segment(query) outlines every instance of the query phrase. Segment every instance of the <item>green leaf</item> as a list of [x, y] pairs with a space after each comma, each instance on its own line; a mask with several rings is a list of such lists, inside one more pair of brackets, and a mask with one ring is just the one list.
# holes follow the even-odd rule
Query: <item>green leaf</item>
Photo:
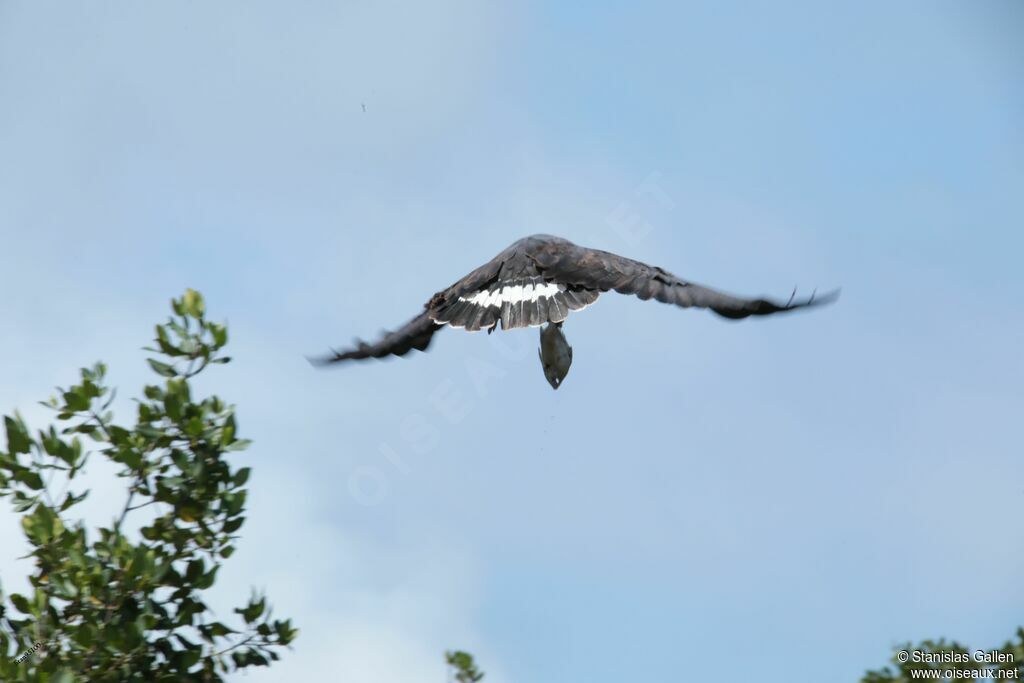
[[130, 438], [131, 434], [128, 430], [117, 425], [110, 425], [108, 428], [111, 443], [116, 444], [120, 444], [126, 441]]
[[215, 324], [211, 324], [210, 328], [216, 348], [220, 348], [226, 345], [228, 340], [227, 329], [224, 325]]
[[169, 356], [174, 357], [184, 355], [180, 348], [172, 343], [170, 340], [165, 327], [161, 325], [157, 325], [155, 329], [157, 337], [156, 340], [161, 352]]
[[33, 490], [40, 490], [45, 486], [39, 473], [33, 470], [24, 469], [15, 473], [13, 478]]
[[49, 514], [50, 522], [50, 531], [54, 539], [59, 538], [64, 532], [65, 528], [63, 522], [59, 516], [53, 514], [52, 510], [46, 508]]
[[192, 437], [198, 437], [203, 433], [205, 425], [203, 421], [197, 417], [191, 417], [185, 425], [185, 433]]
[[58, 509], [60, 513], [79, 503], [87, 497], [89, 493], [89, 489], [86, 489], [83, 493], [77, 496], [71, 491], [67, 492], [65, 499]]
[[171, 453], [171, 460], [179, 470], [185, 473], [189, 472], [191, 469], [191, 464], [188, 455], [184, 452], [175, 448]]
[[97, 398], [102, 395], [103, 391], [91, 378], [95, 374], [90, 372], [90, 377], [84, 378], [81, 387], [81, 394], [88, 399]]
[[17, 610], [25, 614], [32, 614], [31, 608], [29, 602], [25, 596], [13, 592], [9, 597], [11, 602]]
[[205, 572], [205, 565], [202, 558], [198, 558], [188, 563], [185, 577], [186, 581], [193, 583]]
[[205, 590], [209, 588], [214, 584], [219, 567], [220, 566], [215, 566], [212, 570], [197, 578], [194, 582], [194, 587], [200, 590]]
[[191, 337], [183, 340], [180, 346], [182, 353], [191, 357], [195, 357], [196, 351], [199, 347], [199, 345], [195, 339]]
[[484, 673], [478, 670], [473, 658], [470, 654], [462, 651], [445, 652], [446, 663], [456, 671], [455, 680], [459, 683], [475, 683], [484, 678]]
[[246, 623], [252, 623], [262, 615], [265, 609], [265, 599], [261, 597], [257, 599], [254, 595], [245, 609], [240, 609], [236, 608], [234, 611], [242, 616]]
[[249, 439], [237, 439], [232, 443], [225, 448], [226, 451], [241, 451], [247, 449], [251, 445], [252, 441]]
[[66, 411], [76, 412], [80, 412], [88, 410], [90, 405], [90, 401], [83, 391], [78, 388], [74, 388], [62, 394], [65, 402]]
[[[170, 378], [177, 376], [177, 372], [172, 366], [154, 359], [146, 359], [152, 369], [159, 375]], [[156, 398], [152, 396], [149, 398]]]
[[234, 415], [230, 414], [227, 418], [222, 429], [221, 438], [221, 447], [230, 445], [235, 440], [236, 428], [236, 421]]
[[157, 440], [161, 439], [167, 436], [166, 432], [158, 428], [143, 424], [136, 427], [136, 432], [141, 435], [150, 439]]
[[181, 414], [182, 402], [178, 395], [171, 393], [167, 393], [164, 398], [164, 407], [168, 416], [175, 422], [181, 419]]
[[193, 646], [192, 648], [187, 650], [182, 653], [182, 661], [181, 666], [186, 670], [194, 666], [199, 660], [201, 656], [201, 649], [197, 646]]
[[241, 467], [234, 475], [231, 482], [237, 487], [245, 485], [249, 478], [252, 469], [248, 467]]
[[167, 392], [176, 396], [183, 404], [191, 402], [190, 388], [188, 382], [183, 378], [174, 378], [167, 381]]
[[195, 318], [201, 318], [205, 312], [205, 303], [201, 294], [193, 289], [187, 289], [182, 300], [183, 306], [187, 314]]
[[208, 627], [212, 636], [217, 637], [222, 637], [237, 632], [220, 622], [212, 622]]
[[175, 512], [177, 516], [184, 521], [189, 523], [194, 522], [200, 517], [203, 511], [201, 507], [193, 503], [184, 503], [176, 508]]
[[117, 456], [115, 459], [121, 462], [127, 467], [132, 470], [136, 470], [141, 466], [143, 459], [142, 454], [134, 449], [128, 448], [118, 452]]
[[57, 456], [63, 461], [70, 466], [74, 467], [81, 453], [81, 442], [76, 436], [71, 445], [61, 442], [59, 443]]
[[39, 503], [33, 513], [22, 517], [21, 522], [27, 537], [34, 542], [46, 543], [55, 536], [57, 530], [63, 531], [63, 524], [57, 525], [55, 519], [59, 520], [46, 505]]
[[239, 514], [242, 510], [245, 503], [247, 492], [246, 490], [241, 490], [236, 492], [224, 494], [223, 499], [229, 516], [234, 516]]
[[19, 490], [15, 495], [17, 501], [14, 506], [15, 512], [23, 512], [37, 503], [37, 497], [29, 497], [22, 495]]
[[275, 620], [273, 623], [273, 630], [278, 640], [282, 645], [286, 645], [293, 639], [297, 632], [298, 631], [291, 626], [290, 620]]
[[16, 420], [6, 416], [4, 418], [8, 443], [8, 451], [13, 455], [21, 453], [29, 453], [32, 441], [24, 424], [19, 416]]

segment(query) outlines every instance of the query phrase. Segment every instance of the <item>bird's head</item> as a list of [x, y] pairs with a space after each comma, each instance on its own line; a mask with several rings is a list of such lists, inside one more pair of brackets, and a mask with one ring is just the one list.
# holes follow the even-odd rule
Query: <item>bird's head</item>
[[540, 336], [541, 340], [541, 345], [538, 352], [546, 379], [553, 389], [557, 390], [568, 373], [572, 362], [572, 349], [561, 330], [561, 326], [557, 324], [551, 324], [541, 330]]
[[564, 379], [568, 372], [568, 366], [560, 367], [550, 364], [544, 364], [543, 368], [545, 377], [546, 379], [553, 389], [557, 390]]

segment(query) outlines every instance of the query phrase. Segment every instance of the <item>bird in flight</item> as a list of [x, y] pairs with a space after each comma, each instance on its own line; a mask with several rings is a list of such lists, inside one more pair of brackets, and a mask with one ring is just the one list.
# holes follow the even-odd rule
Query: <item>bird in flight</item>
[[797, 301], [793, 295], [786, 303], [737, 297], [680, 278], [662, 269], [605, 251], [583, 247], [556, 236], [538, 234], [518, 240], [489, 261], [445, 289], [433, 295], [422, 312], [399, 329], [385, 333], [375, 344], [356, 339], [355, 347], [310, 361], [319, 366], [345, 361], [406, 355], [411, 349], [426, 350], [436, 332], [444, 325], [472, 332], [484, 329], [492, 333], [499, 323], [502, 330], [541, 326], [539, 355], [547, 380], [554, 390], [562, 384], [572, 362], [572, 353], [561, 327], [570, 312], [579, 311], [594, 303], [603, 292], [613, 291], [684, 307], [706, 308], [730, 320], [790, 311], [830, 303], [838, 297], [838, 291]]

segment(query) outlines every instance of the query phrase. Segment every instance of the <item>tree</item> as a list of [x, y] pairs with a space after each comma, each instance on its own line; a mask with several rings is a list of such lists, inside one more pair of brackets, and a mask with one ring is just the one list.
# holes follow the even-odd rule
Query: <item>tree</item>
[[476, 683], [484, 678], [484, 673], [478, 670], [472, 655], [463, 651], [450, 651], [446, 653], [446, 661], [448, 665], [454, 673], [454, 678], [457, 683]]
[[[234, 468], [227, 458], [249, 444], [239, 436], [233, 407], [215, 396], [193, 399], [190, 380], [213, 366], [230, 360], [221, 354], [228, 340], [227, 327], [207, 320], [202, 295], [191, 290], [172, 302], [173, 316], [156, 328], [156, 355], [147, 362], [162, 381], [144, 387], [133, 427], [116, 423], [110, 410], [115, 394], [104, 383], [105, 365], [82, 370], [80, 382], [44, 404], [53, 409], [61, 428], [52, 425], [34, 435], [19, 414], [3, 417], [8, 446], [0, 454], [0, 497], [7, 498], [19, 514], [34, 563], [29, 594], [0, 595], [0, 681], [222, 681], [222, 673], [270, 663], [297, 635], [289, 620], [272, 620], [264, 596], [253, 594], [232, 627], [214, 619], [202, 596], [214, 585], [220, 565], [231, 556], [244, 520], [249, 467]], [[70, 516], [90, 492], [72, 490], [91, 456], [96, 454], [117, 464], [127, 487], [123, 507], [110, 525], [93, 529]]]
[[926, 640], [916, 644], [906, 643], [896, 648], [892, 661], [893, 666], [867, 672], [860, 683], [906, 683], [919, 680], [992, 680], [1019, 679], [1024, 671], [1024, 628], [1018, 628], [1014, 638], [1005, 643], [1002, 648], [990, 650], [969, 649], [954, 641], [948, 642], [941, 639], [937, 641]]

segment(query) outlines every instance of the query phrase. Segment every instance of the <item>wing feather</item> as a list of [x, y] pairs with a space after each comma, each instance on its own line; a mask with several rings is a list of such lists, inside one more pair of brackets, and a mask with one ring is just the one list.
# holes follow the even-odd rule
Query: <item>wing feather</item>
[[390, 355], [402, 356], [413, 349], [424, 351], [429, 345], [434, 334], [440, 328], [425, 311], [400, 328], [384, 333], [380, 340], [372, 344], [357, 339], [355, 348], [343, 351], [334, 351], [331, 355], [309, 359], [315, 365], [325, 365], [348, 360], [357, 360], [371, 358], [382, 358]]
[[659, 301], [683, 307], [706, 308], [725, 318], [739, 319], [754, 315], [766, 315], [830, 303], [838, 297], [838, 290], [820, 296], [815, 294], [803, 299], [792, 297], [785, 303], [764, 298], [745, 298], [732, 295], [682, 279], [661, 268], [604, 251], [582, 247], [568, 242], [553, 242], [539, 245], [531, 255], [547, 280], [603, 291], [613, 290], [623, 294], [632, 294], [643, 300], [654, 298]]

